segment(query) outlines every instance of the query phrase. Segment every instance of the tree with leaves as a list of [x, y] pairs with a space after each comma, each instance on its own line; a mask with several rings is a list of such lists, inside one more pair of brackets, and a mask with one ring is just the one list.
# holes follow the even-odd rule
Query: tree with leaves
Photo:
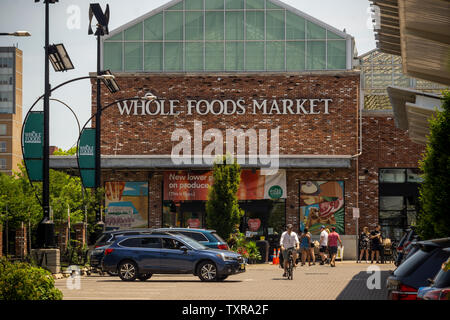
[[450, 142], [450, 91], [445, 92], [442, 107], [442, 112], [437, 112], [430, 120], [430, 133], [424, 157], [420, 163], [420, 167], [423, 173], [424, 180], [420, 188], [420, 198], [421, 208], [418, 216], [417, 227], [418, 232], [423, 239], [428, 239], [446, 237], [450, 237], [450, 150], [449, 146]]
[[[29, 223], [32, 230], [32, 237], [34, 238], [37, 227], [42, 218], [43, 213], [41, 203], [42, 187], [42, 183], [35, 183], [31, 186], [26, 170], [23, 166], [19, 166], [19, 172], [15, 172], [13, 177], [5, 174], [0, 174], [0, 225], [8, 220], [8, 226], [12, 228], [18, 227], [21, 222]], [[72, 224], [85, 221], [86, 217], [89, 225], [88, 232], [94, 232], [93, 227], [95, 224], [95, 209], [98, 204], [102, 202], [103, 194], [103, 190], [99, 189], [97, 193], [83, 191], [80, 177], [72, 176], [64, 172], [54, 170], [50, 170], [50, 204], [55, 224], [68, 221], [68, 207], [70, 211], [70, 219]]]
[[240, 167], [235, 158], [232, 162], [231, 156], [227, 155], [215, 160], [213, 168], [213, 175], [214, 181], [212, 186], [210, 187], [206, 204], [206, 220], [208, 228], [215, 229], [224, 239], [228, 239], [236, 224], [239, 224], [244, 213], [239, 207], [237, 193], [240, 183], [240, 175], [241, 171]]
[[65, 150], [59, 148], [52, 154], [55, 156], [67, 156], [76, 155], [77, 149], [77, 147], [75, 146], [71, 148], [70, 149], [65, 151]]

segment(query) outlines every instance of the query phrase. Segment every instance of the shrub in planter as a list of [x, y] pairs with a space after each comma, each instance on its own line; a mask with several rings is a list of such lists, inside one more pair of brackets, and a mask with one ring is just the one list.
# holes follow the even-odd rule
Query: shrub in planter
[[261, 255], [256, 244], [257, 243], [253, 241], [249, 241], [246, 245], [246, 248], [249, 254], [249, 262], [251, 263], [255, 263], [260, 260], [262, 259]]
[[0, 300], [61, 300], [63, 296], [61, 291], [54, 287], [54, 280], [50, 272], [44, 269], [38, 267], [34, 267], [29, 264], [20, 262], [18, 263], [11, 263], [4, 258], [0, 258]]
[[261, 260], [261, 255], [256, 244], [256, 242], [252, 241], [248, 241], [243, 233], [237, 232], [233, 235], [233, 241], [234, 245], [231, 248], [231, 250], [236, 252], [240, 254], [245, 258], [248, 259], [249, 263], [255, 263], [260, 260]]

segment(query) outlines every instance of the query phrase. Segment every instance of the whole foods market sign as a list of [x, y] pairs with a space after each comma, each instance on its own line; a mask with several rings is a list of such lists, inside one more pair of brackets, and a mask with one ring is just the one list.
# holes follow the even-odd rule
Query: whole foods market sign
[[307, 115], [330, 114], [330, 104], [334, 101], [331, 99], [283, 99], [261, 100], [254, 99], [250, 101], [244, 99], [234, 100], [187, 100], [185, 105], [181, 105], [179, 100], [145, 100], [123, 101], [116, 104], [121, 115], [144, 116], [148, 115], [152, 116], [161, 115], [166, 115], [175, 116], [180, 114], [191, 115], [206, 115], [210, 114], [215, 115], [243, 115], [247, 114], [282, 115]]

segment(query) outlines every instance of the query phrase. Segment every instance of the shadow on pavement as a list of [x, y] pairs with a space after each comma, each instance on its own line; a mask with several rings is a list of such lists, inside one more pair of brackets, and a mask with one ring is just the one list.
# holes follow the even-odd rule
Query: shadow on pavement
[[[386, 271], [380, 271], [379, 278], [379, 288], [369, 289], [368, 283], [375, 286], [378, 280], [375, 280], [373, 273], [367, 273], [365, 270], [355, 275], [341, 293], [337, 296], [336, 300], [386, 300], [387, 297], [386, 282], [387, 279], [392, 272], [388, 270]], [[368, 282], [369, 276], [370, 280]]]
[[[152, 283], [190, 283], [188, 282], [197, 283], [205, 283], [200, 280], [163, 280], [149, 279], [145, 281], [141, 281], [137, 280], [133, 282], [135, 282], [140, 283], [138, 282], [145, 283], [147, 282]], [[240, 280], [223, 280], [225, 281], [213, 282], [208, 282], [211, 283], [235, 283], [244, 282]], [[95, 282], [117, 282], [130, 283], [132, 282], [127, 282], [120, 279], [112, 280], [113, 279], [109, 280], [98, 280]]]

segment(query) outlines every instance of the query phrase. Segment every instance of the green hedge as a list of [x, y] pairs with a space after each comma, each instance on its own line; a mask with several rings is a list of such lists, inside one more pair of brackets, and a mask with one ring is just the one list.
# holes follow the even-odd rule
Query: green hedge
[[4, 258], [0, 258], [0, 300], [61, 300], [63, 296], [61, 291], [54, 287], [54, 280], [50, 272], [44, 269], [38, 267], [34, 267], [29, 264], [20, 262], [12, 263]]

